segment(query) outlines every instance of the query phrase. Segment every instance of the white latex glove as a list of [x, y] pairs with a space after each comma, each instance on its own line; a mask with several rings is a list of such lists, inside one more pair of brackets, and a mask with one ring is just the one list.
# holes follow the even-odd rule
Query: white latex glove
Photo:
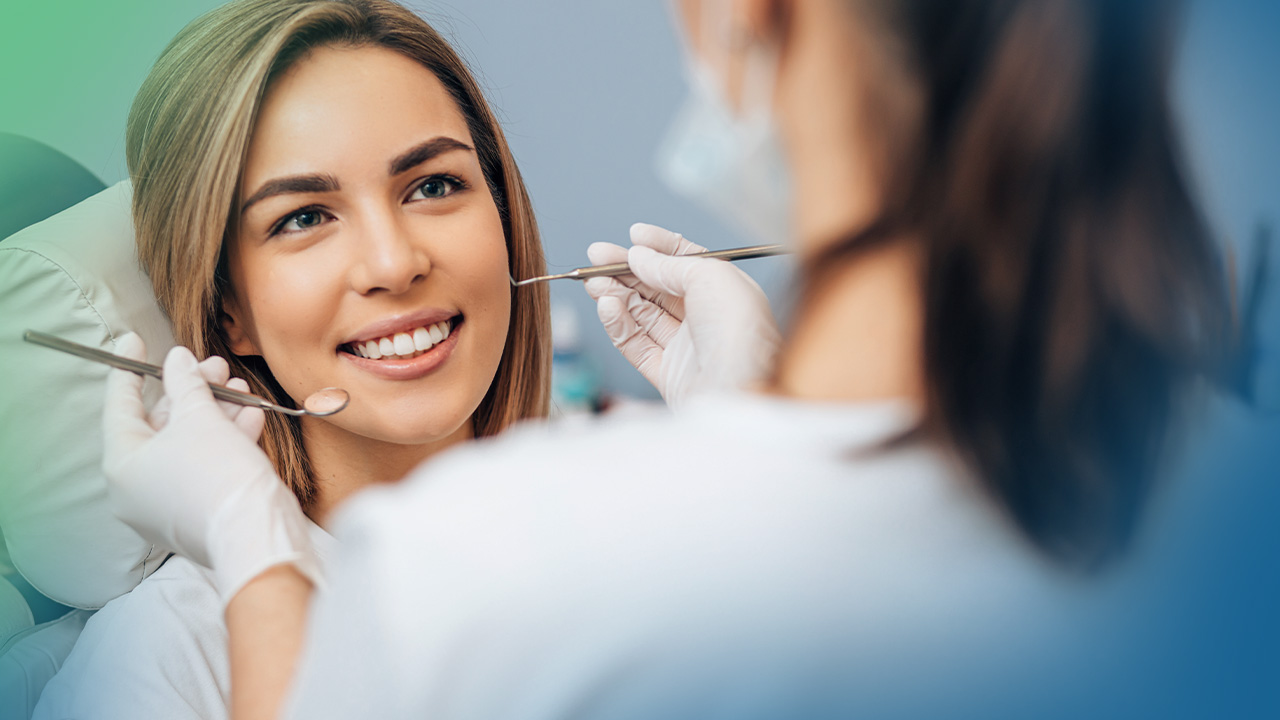
[[[116, 369], [108, 374], [104, 419], [104, 469], [112, 511], [151, 542], [212, 569], [224, 603], [250, 580], [273, 565], [291, 563], [314, 582], [319, 580], [318, 567], [309, 541], [308, 522], [296, 499], [279, 478], [256, 441], [264, 425], [263, 410], [216, 401], [206, 383], [211, 380], [245, 392], [248, 386], [240, 378], [227, 383], [228, 365], [218, 357], [199, 364], [188, 349], [175, 346], [164, 362], [165, 398], [148, 414], [141, 397], [142, 376]], [[117, 353], [135, 359], [145, 358], [145, 349], [139, 336], [130, 333], [118, 341]]]
[[741, 389], [765, 381], [772, 369], [781, 338], [765, 294], [752, 278], [728, 262], [714, 259], [677, 257], [705, 250], [676, 233], [640, 222], [629, 229], [633, 245], [630, 251], [609, 243], [595, 243], [588, 248], [588, 258], [596, 265], [628, 261], [635, 277], [593, 278], [584, 284], [589, 295], [597, 301], [598, 315], [615, 347], [656, 387], [671, 408], [678, 409], [692, 396], [709, 391]]

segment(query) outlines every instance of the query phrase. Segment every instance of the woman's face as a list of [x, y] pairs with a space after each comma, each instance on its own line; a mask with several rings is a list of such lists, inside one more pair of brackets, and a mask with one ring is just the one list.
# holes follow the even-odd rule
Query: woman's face
[[225, 302], [225, 328], [235, 354], [262, 356], [285, 391], [298, 402], [321, 387], [338, 386], [350, 392], [350, 407], [325, 421], [359, 437], [402, 444], [424, 444], [451, 436], [466, 424], [493, 381], [503, 350], [511, 312], [507, 254], [501, 218], [486, 183], [464, 117], [439, 80], [417, 62], [385, 48], [317, 48], [273, 83], [258, 116], [241, 182], [238, 231], [228, 246], [233, 293]]

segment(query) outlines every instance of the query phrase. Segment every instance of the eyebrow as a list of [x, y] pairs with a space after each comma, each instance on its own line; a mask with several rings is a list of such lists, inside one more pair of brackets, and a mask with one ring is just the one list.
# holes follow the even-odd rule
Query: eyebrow
[[[241, 216], [254, 204], [268, 198], [285, 194], [327, 192], [333, 192], [340, 189], [340, 183], [330, 174], [311, 174], [277, 178], [266, 182], [244, 202], [241, 211]], [[405, 172], [435, 157], [448, 152], [460, 150], [470, 152], [474, 151], [471, 146], [450, 137], [440, 136], [424, 142], [406, 151], [393, 159], [389, 165], [389, 174], [394, 176]]]
[[424, 142], [412, 148], [393, 159], [389, 166], [389, 174], [398, 175], [441, 154], [452, 151], [459, 150], [471, 152], [474, 148], [451, 137], [440, 136]]
[[340, 186], [337, 180], [332, 176], [327, 174], [313, 174], [283, 177], [270, 180], [265, 183], [245, 201], [241, 209], [241, 216], [254, 204], [270, 197], [286, 194], [301, 193], [330, 192], [339, 190]]

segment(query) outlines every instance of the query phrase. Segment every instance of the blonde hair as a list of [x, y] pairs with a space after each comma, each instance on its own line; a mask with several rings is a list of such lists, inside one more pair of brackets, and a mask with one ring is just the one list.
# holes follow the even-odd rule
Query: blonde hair
[[[512, 276], [527, 277], [543, 274], [544, 262], [530, 199], [502, 132], [477, 83], [453, 49], [433, 28], [406, 8], [386, 0], [238, 0], [207, 13], [184, 28], [165, 49], [136, 96], [127, 122], [126, 153], [134, 190], [133, 210], [139, 258], [149, 276], [159, 303], [171, 321], [175, 338], [198, 356], [221, 355], [229, 361], [234, 375], [246, 378], [254, 392], [286, 405], [293, 405], [260, 357], [235, 357], [222, 331], [222, 298], [229, 289], [225, 245], [236, 229], [238, 187], [258, 111], [272, 80], [317, 46], [384, 46], [424, 65], [443, 83], [466, 119], [483, 171], [503, 221]], [[494, 435], [518, 419], [546, 416], [550, 373], [549, 302], [545, 286], [513, 289], [511, 318], [502, 359], [494, 381], [472, 417], [476, 436]], [[261, 443], [282, 478], [307, 507], [314, 498], [314, 486], [298, 420], [270, 412]]]

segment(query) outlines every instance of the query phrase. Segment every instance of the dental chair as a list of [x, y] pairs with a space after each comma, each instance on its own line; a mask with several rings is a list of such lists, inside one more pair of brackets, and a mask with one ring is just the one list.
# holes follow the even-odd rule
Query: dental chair
[[81, 165], [53, 148], [25, 137], [8, 133], [0, 133], [0, 240], [49, 217], [105, 189], [105, 184]]
[[[24, 329], [40, 330], [112, 352], [116, 338], [131, 330], [147, 342], [149, 361], [158, 363], [174, 343], [167, 319], [157, 306], [148, 280], [138, 265], [131, 218], [131, 188], [127, 181], [107, 188], [89, 172], [57, 151], [25, 138], [0, 133], [0, 255], [0, 718], [29, 718], [45, 684], [63, 663], [93, 610], [127, 592], [158, 567], [166, 557], [111, 514], [101, 471], [101, 418], [106, 367], [22, 341]], [[156, 401], [161, 391], [157, 383], [146, 384], [147, 402]]]

